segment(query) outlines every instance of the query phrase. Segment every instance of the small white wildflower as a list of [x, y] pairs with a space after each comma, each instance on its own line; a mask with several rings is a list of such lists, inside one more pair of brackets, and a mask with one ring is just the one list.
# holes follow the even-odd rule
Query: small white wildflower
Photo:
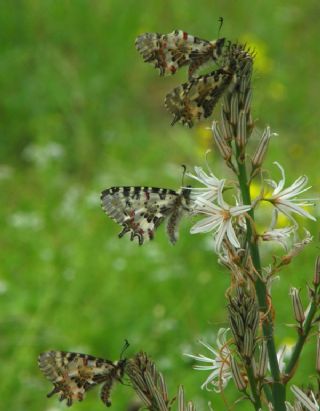
[[40, 145], [32, 143], [25, 148], [23, 152], [23, 156], [29, 161], [34, 163], [37, 166], [42, 167], [46, 167], [50, 161], [61, 159], [65, 154], [64, 148], [61, 144], [51, 141], [44, 145]]
[[291, 235], [297, 230], [297, 226], [293, 225], [294, 226], [290, 226], [282, 228], [273, 228], [266, 231], [261, 235], [261, 239], [264, 241], [271, 241], [279, 243], [287, 252], [288, 250], [288, 245]]
[[294, 241], [296, 241], [293, 245], [291, 250], [289, 252], [284, 258], [288, 261], [291, 261], [291, 259], [301, 253], [307, 245], [311, 243], [313, 239], [313, 237], [309, 231], [305, 229], [304, 228], [305, 233], [305, 237], [301, 239], [297, 239]]
[[201, 167], [195, 167], [195, 174], [186, 173], [187, 176], [197, 181], [207, 187], [192, 187], [191, 194], [192, 198], [200, 198], [200, 197], [209, 201], [214, 201], [217, 197], [219, 188], [221, 181], [210, 171], [208, 175]]
[[233, 217], [238, 217], [251, 209], [251, 205], [239, 205], [231, 207], [224, 201], [222, 193], [223, 192], [224, 180], [221, 180], [217, 195], [217, 201], [218, 205], [212, 203], [200, 196], [195, 201], [194, 212], [207, 215], [209, 215], [195, 224], [190, 231], [191, 234], [200, 233], [205, 233], [210, 231], [214, 231], [215, 237], [215, 246], [216, 252], [220, 250], [224, 239], [227, 238], [236, 249], [241, 247], [232, 224]]
[[278, 184], [273, 180], [266, 180], [267, 183], [274, 189], [271, 195], [263, 197], [263, 200], [268, 201], [280, 212], [287, 216], [290, 220], [296, 223], [291, 213], [295, 213], [303, 217], [308, 218], [312, 220], [316, 220], [315, 217], [301, 207], [309, 206], [314, 204], [314, 200], [308, 199], [301, 199], [295, 198], [312, 187], [305, 187], [308, 182], [308, 178], [304, 175], [299, 177], [292, 185], [285, 189], [284, 190], [285, 180], [285, 173], [283, 167], [277, 162], [273, 163], [280, 169], [282, 177]]
[[44, 225], [44, 222], [42, 217], [36, 213], [34, 212], [28, 212], [18, 211], [14, 213], [9, 217], [9, 222], [11, 226], [17, 229], [24, 229], [33, 230], [37, 231], [42, 229]]
[[0, 280], [0, 295], [5, 294], [8, 290], [8, 283], [4, 281]]
[[209, 384], [213, 385], [215, 392], [221, 392], [227, 385], [232, 376], [230, 365], [230, 359], [231, 353], [228, 347], [227, 342], [227, 334], [229, 330], [222, 328], [218, 331], [217, 340], [216, 338], [217, 349], [215, 349], [211, 346], [201, 341], [199, 341], [202, 345], [208, 349], [214, 356], [214, 358], [210, 358], [205, 356], [201, 354], [196, 355], [190, 354], [185, 353], [184, 355], [194, 359], [203, 363], [207, 363], [209, 365], [195, 365], [193, 369], [197, 370], [212, 371], [208, 377], [205, 381], [201, 386], [201, 389], [205, 389], [210, 390]]

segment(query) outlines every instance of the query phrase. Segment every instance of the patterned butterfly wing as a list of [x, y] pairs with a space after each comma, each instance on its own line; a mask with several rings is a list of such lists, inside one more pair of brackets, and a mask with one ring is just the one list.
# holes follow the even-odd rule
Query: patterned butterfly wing
[[123, 226], [123, 230], [119, 233], [119, 238], [130, 232], [130, 240], [138, 239], [138, 243], [141, 245], [146, 241], [153, 239], [155, 231], [164, 220], [168, 218], [167, 231], [171, 242], [175, 243], [177, 239], [177, 225], [183, 213], [189, 211], [190, 195], [190, 189], [184, 189], [180, 192], [176, 192], [172, 190], [168, 189], [149, 187], [112, 187], [102, 192], [101, 197], [102, 207], [106, 214], [119, 224]]
[[40, 369], [47, 379], [53, 383], [54, 389], [46, 396], [50, 397], [56, 393], [60, 395], [60, 401], [66, 400], [67, 405], [71, 406], [74, 401], [82, 401], [87, 391], [99, 384], [104, 383], [101, 392], [101, 398], [105, 405], [110, 406], [111, 402], [109, 400], [110, 392], [112, 385], [115, 380], [121, 381], [123, 375], [126, 360], [121, 360], [118, 362], [114, 362], [89, 355], [77, 353], [58, 351], [48, 351], [39, 355], [38, 364]]
[[154, 64], [154, 68], [159, 68], [161, 76], [166, 75], [174, 74], [180, 67], [189, 65], [189, 77], [190, 79], [196, 70], [205, 63], [211, 60], [215, 61], [221, 56], [225, 38], [212, 41], [207, 41], [191, 35], [181, 30], [176, 30], [171, 33], [165, 35], [157, 33], [146, 33], [137, 37], [135, 44], [137, 49], [143, 57], [144, 61]]
[[174, 116], [172, 123], [172, 125], [179, 121], [191, 128], [195, 122], [208, 117], [211, 115], [214, 108], [219, 99], [231, 82], [232, 78], [232, 73], [223, 69], [219, 69], [209, 74], [198, 77], [177, 87], [165, 97], [165, 106]]

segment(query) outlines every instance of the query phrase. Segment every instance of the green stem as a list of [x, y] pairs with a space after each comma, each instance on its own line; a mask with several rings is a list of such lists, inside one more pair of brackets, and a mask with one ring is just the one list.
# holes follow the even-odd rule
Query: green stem
[[269, 385], [265, 384], [264, 383], [263, 390], [264, 391], [267, 401], [271, 403], [273, 402], [273, 399], [271, 389]]
[[[272, 389], [273, 399], [273, 403], [275, 411], [285, 411], [285, 386], [281, 381], [281, 376], [277, 356], [273, 334], [273, 320], [269, 310], [269, 306], [267, 302], [268, 295], [265, 283], [258, 277], [255, 283], [255, 287], [260, 309], [265, 317], [264, 321], [262, 323], [262, 327], [264, 338], [266, 339], [270, 369], [273, 379]], [[238, 175], [238, 179], [243, 200], [243, 204], [251, 204], [251, 199], [245, 164], [239, 161], [240, 153], [238, 149], [236, 154], [239, 174]], [[258, 273], [262, 274], [259, 251], [252, 228], [252, 222], [247, 218], [247, 239], [253, 264]], [[254, 220], [254, 211], [252, 208], [248, 213], [251, 219]]]
[[261, 402], [259, 394], [257, 387], [256, 381], [255, 379], [253, 370], [252, 365], [248, 365], [250, 366], [246, 366], [246, 369], [249, 382], [253, 399], [253, 403], [255, 408], [257, 411], [260, 409], [261, 409]]
[[298, 362], [302, 349], [312, 327], [312, 323], [314, 318], [317, 311], [318, 304], [317, 303], [318, 295], [317, 286], [315, 289], [315, 296], [311, 304], [310, 309], [304, 322], [304, 324], [300, 333], [296, 344], [293, 350], [290, 360], [287, 365], [285, 370], [286, 380], [286, 384], [290, 380], [292, 376]]

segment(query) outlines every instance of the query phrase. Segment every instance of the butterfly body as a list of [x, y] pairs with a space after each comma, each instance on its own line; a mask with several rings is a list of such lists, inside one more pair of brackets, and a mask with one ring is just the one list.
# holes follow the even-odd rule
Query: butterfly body
[[115, 362], [85, 354], [60, 351], [48, 351], [39, 355], [38, 362], [39, 367], [42, 372], [53, 384], [55, 388], [46, 396], [50, 397], [56, 393], [60, 395], [60, 401], [66, 400], [67, 405], [71, 406], [74, 401], [82, 401], [87, 391], [99, 384], [103, 384], [100, 397], [106, 406], [112, 405], [109, 399], [111, 389], [114, 381], [121, 381], [125, 369], [126, 359]]
[[168, 219], [167, 231], [170, 241], [174, 244], [177, 240], [177, 225], [184, 213], [188, 212], [190, 208], [190, 188], [185, 188], [178, 192], [170, 189], [151, 187], [112, 187], [102, 192], [101, 197], [102, 207], [106, 214], [123, 227], [119, 235], [120, 239], [128, 232], [132, 241], [137, 238], [140, 245], [149, 240], [153, 240], [155, 231], [164, 220]]

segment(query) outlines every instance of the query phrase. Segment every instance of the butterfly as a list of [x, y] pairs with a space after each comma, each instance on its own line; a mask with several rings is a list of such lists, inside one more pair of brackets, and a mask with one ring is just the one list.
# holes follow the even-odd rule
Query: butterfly
[[233, 74], [230, 70], [218, 69], [208, 74], [195, 78], [177, 87], [165, 97], [165, 107], [172, 113], [174, 117], [171, 125], [173, 125], [179, 121], [191, 128], [194, 124], [194, 122], [210, 116], [216, 104], [221, 96], [228, 87], [232, 80]]
[[137, 49], [142, 56], [145, 62], [153, 63], [155, 68], [159, 68], [161, 76], [173, 74], [182, 66], [189, 66], [189, 80], [197, 69], [210, 60], [215, 61], [221, 56], [225, 39], [223, 38], [211, 41], [204, 40], [189, 34], [181, 30], [176, 30], [169, 34], [149, 33], [145, 33], [137, 37], [135, 44]]
[[183, 188], [177, 192], [170, 189], [150, 187], [112, 187], [101, 192], [101, 199], [102, 207], [106, 214], [123, 227], [122, 231], [119, 234], [119, 238], [123, 237], [126, 233], [130, 233], [130, 238], [132, 242], [136, 237], [140, 246], [146, 241], [153, 239], [155, 231], [164, 220], [167, 220], [167, 233], [170, 241], [173, 245], [177, 240], [178, 233], [177, 232], [179, 222], [182, 216], [190, 211], [191, 200], [190, 199], [191, 188]]
[[50, 397], [56, 393], [60, 395], [60, 401], [66, 400], [67, 405], [71, 406], [74, 401], [82, 401], [87, 391], [99, 384], [103, 384], [101, 390], [100, 397], [103, 403], [108, 407], [112, 404], [109, 399], [112, 386], [115, 381], [121, 381], [124, 374], [126, 363], [126, 359], [121, 359], [115, 362], [85, 354], [71, 352], [57, 351], [48, 351], [39, 355], [38, 360], [38, 364], [40, 369], [47, 379], [53, 383], [54, 387], [52, 391], [46, 395]]

